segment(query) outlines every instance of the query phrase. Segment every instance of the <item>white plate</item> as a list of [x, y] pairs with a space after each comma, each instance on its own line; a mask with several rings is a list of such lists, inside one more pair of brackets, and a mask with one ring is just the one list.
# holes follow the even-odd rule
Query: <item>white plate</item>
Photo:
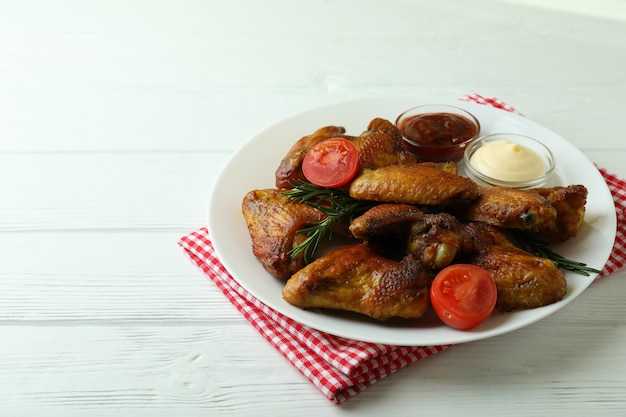
[[[406, 97], [365, 99], [338, 103], [306, 111], [279, 122], [252, 138], [234, 154], [219, 176], [210, 197], [208, 213], [208, 227], [217, 255], [237, 282], [266, 305], [299, 322], [328, 333], [362, 341], [398, 345], [438, 345], [462, 343], [496, 336], [524, 327], [552, 314], [576, 298], [594, 280], [595, 275], [588, 276], [566, 273], [568, 288], [564, 300], [545, 307], [512, 313], [494, 313], [487, 321], [470, 331], [458, 331], [444, 325], [431, 313], [419, 320], [410, 323], [402, 322], [380, 323], [354, 315], [303, 310], [286, 303], [280, 294], [284, 283], [267, 273], [252, 253], [250, 238], [241, 211], [241, 201], [249, 190], [275, 187], [274, 174], [281, 159], [297, 139], [325, 125], [340, 125], [346, 127], [349, 134], [359, 135], [373, 118], [382, 117], [392, 121], [405, 109], [422, 103]], [[557, 163], [554, 181], [563, 184], [584, 184], [589, 192], [585, 222], [576, 238], [552, 248], [558, 253], [568, 258], [584, 262], [591, 267], [601, 270], [609, 256], [615, 239], [616, 221], [613, 199], [603, 178], [592, 162], [570, 143], [552, 131], [526, 118], [493, 107], [455, 100], [454, 105], [467, 109], [480, 120], [482, 133], [509, 132], [526, 134], [542, 141], [553, 150]]]

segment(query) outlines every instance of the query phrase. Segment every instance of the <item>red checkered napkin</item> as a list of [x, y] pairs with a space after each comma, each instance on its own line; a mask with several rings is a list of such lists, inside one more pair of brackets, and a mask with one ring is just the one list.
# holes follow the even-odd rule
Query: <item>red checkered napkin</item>
[[[436, 354], [450, 346], [398, 346], [377, 344], [351, 340], [325, 333], [301, 324], [273, 310], [256, 299], [235, 281], [216, 256], [207, 228], [202, 228], [181, 238], [179, 242], [190, 258], [215, 284], [227, 298], [259, 332], [262, 336], [284, 356], [330, 400], [337, 404], [341, 404], [384, 377], [416, 361]], [[600, 168], [614, 197], [618, 218], [617, 237], [613, 251], [603, 271], [605, 275], [611, 273], [624, 266], [626, 254], [626, 182]], [[493, 106], [513, 113], [517, 110], [495, 98], [487, 98], [476, 95], [468, 95], [460, 99]]]
[[206, 227], [181, 238], [179, 243], [191, 258], [225, 295], [229, 300], [260, 333], [270, 343], [319, 389], [330, 400], [339, 404], [359, 393], [375, 382], [389, 374], [413, 362], [444, 350], [445, 346], [425, 347], [404, 347], [369, 343], [347, 339], [324, 333], [299, 323], [266, 306], [240, 286], [227, 271], [216, 256]]

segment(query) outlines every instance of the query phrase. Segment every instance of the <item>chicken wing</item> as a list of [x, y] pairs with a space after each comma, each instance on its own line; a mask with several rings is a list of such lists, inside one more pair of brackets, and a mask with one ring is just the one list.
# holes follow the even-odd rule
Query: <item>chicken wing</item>
[[365, 240], [375, 240], [380, 237], [392, 235], [401, 240], [403, 253], [413, 253], [427, 269], [433, 270], [440, 269], [448, 265], [454, 260], [464, 241], [464, 231], [457, 219], [446, 213], [426, 213], [414, 206], [402, 204], [380, 204], [351, 221], [349, 229], [354, 237]]
[[547, 230], [541, 230], [540, 235], [556, 241], [564, 241], [576, 236], [583, 223], [586, 210], [585, 208], [588, 192], [587, 188], [582, 185], [570, 185], [566, 187], [540, 188], [529, 190], [547, 198], [545, 199], [554, 207], [557, 213], [557, 218], [555, 223]]
[[550, 260], [538, 257], [526, 252], [512, 244], [499, 229], [486, 223], [472, 222], [463, 225], [473, 248], [470, 255], [462, 261], [485, 268], [490, 272], [497, 286], [497, 299], [496, 308], [501, 311], [510, 311], [540, 307], [559, 301], [565, 296], [567, 285], [563, 272]]
[[498, 227], [510, 229], [518, 229], [556, 240], [563, 241], [575, 236], [583, 222], [584, 217], [587, 189], [581, 185], [572, 185], [565, 187], [522, 190], [503, 187], [479, 187], [479, 198], [454, 211], [458, 217], [468, 220], [485, 222]]
[[359, 170], [361, 171], [393, 165], [415, 163], [417, 162], [416, 157], [409, 151], [401, 133], [394, 124], [385, 119], [379, 118], [375, 118], [369, 124], [366, 131], [351, 140], [359, 152]]
[[424, 205], [445, 205], [470, 201], [478, 197], [478, 187], [474, 182], [467, 178], [448, 172], [434, 164], [424, 163], [417, 164], [395, 165], [384, 167], [378, 169], [367, 171], [355, 178], [350, 185], [349, 192], [351, 197], [361, 200], [369, 200], [382, 202]]
[[269, 273], [279, 278], [287, 278], [304, 266], [303, 255], [292, 258], [289, 252], [306, 238], [306, 235], [296, 232], [309, 223], [323, 220], [326, 216], [320, 211], [307, 205], [288, 201], [281, 191], [276, 189], [266, 189], [264, 190], [253, 190], [246, 194], [242, 203], [242, 212], [251, 237], [253, 253]]
[[384, 235], [395, 234], [402, 235], [406, 235], [407, 229], [407, 223], [415, 221], [421, 221], [424, 215], [423, 211], [414, 206], [403, 204], [381, 204], [368, 210], [360, 216], [355, 218], [350, 222], [349, 229], [352, 235], [358, 239], [369, 240]]
[[393, 317], [410, 318], [420, 318], [429, 306], [429, 293], [426, 282], [430, 279], [429, 274], [412, 254], [398, 262], [382, 256], [371, 244], [362, 243], [340, 247], [319, 258], [296, 273], [287, 282], [282, 293], [284, 299], [291, 304], [301, 308], [325, 308], [356, 312], [383, 321]]
[[469, 220], [485, 222], [499, 227], [523, 230], [534, 233], [547, 228], [556, 221], [556, 209], [541, 195], [523, 190], [501, 187], [479, 187], [479, 197], [468, 205], [459, 213], [459, 217]]
[[447, 213], [435, 213], [433, 214], [424, 214], [421, 220], [412, 222], [408, 231], [407, 244], [407, 251], [417, 256], [425, 267], [431, 270], [439, 270], [451, 264], [455, 259], [459, 253], [466, 249], [464, 247], [466, 240], [465, 232], [460, 223], [456, 218]]

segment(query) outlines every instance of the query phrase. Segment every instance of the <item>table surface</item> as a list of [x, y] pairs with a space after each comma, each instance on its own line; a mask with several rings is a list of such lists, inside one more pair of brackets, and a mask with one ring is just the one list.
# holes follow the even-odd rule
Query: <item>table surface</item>
[[234, 152], [258, 131], [298, 111], [343, 100], [388, 95], [412, 96], [416, 104], [455, 99], [470, 92], [497, 97], [515, 106], [528, 117], [561, 134], [602, 167], [626, 178], [626, 142], [623, 138], [626, 101], [626, 2], [618, 0], [574, 1], [489, 0], [461, 1], [290, 0], [42, 1], [0, 1], [0, 327], [0, 416], [219, 416], [459, 415], [622, 415], [626, 407], [626, 276], [620, 271], [597, 282], [561, 311], [529, 327], [491, 339], [459, 345], [384, 379], [341, 406], [333, 405], [254, 330], [187, 258], [176, 242], [180, 237], [205, 225], [207, 197], [218, 174]]

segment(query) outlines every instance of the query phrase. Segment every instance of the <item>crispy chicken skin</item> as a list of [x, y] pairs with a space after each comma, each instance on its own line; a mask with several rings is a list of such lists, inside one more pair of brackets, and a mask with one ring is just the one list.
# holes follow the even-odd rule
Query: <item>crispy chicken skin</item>
[[417, 159], [408, 149], [401, 133], [394, 124], [385, 119], [379, 118], [375, 118], [369, 124], [366, 131], [351, 140], [359, 152], [359, 170], [361, 171], [392, 165], [416, 163]]
[[485, 222], [503, 228], [508, 228], [524, 230], [534, 233], [546, 228], [556, 221], [556, 210], [545, 198], [537, 194], [521, 190], [502, 187], [480, 187], [478, 198], [472, 202], [460, 213], [460, 217], [468, 220]]
[[454, 213], [459, 217], [467, 220], [484, 222], [502, 228], [522, 230], [561, 241], [566, 240], [576, 235], [583, 222], [587, 192], [585, 186], [575, 185], [574, 186], [540, 189], [521, 190], [502, 187], [480, 187], [478, 198]]
[[292, 305], [302, 308], [324, 308], [356, 312], [383, 321], [393, 317], [410, 318], [420, 318], [429, 307], [429, 295], [427, 284], [430, 275], [413, 255], [408, 255], [400, 261], [395, 261], [380, 255], [373, 245], [365, 243], [340, 247], [319, 258], [296, 273], [287, 281], [282, 293], [284, 299]]
[[496, 308], [501, 311], [510, 311], [540, 307], [559, 301], [565, 296], [567, 285], [563, 272], [550, 260], [534, 256], [513, 245], [499, 229], [485, 223], [471, 222], [463, 225], [473, 248], [471, 253], [464, 261], [484, 268], [490, 272], [497, 286], [497, 299]]
[[585, 208], [588, 192], [587, 188], [582, 185], [570, 185], [565, 187], [539, 188], [530, 190], [546, 198], [549, 203], [554, 207], [557, 213], [557, 218], [555, 224], [547, 230], [540, 231], [541, 235], [555, 241], [564, 241], [576, 236], [584, 220]]
[[470, 201], [478, 197], [478, 187], [474, 182], [467, 178], [446, 171], [433, 164], [422, 163], [418, 164], [394, 165], [364, 172], [353, 180], [349, 188], [350, 197], [361, 200], [371, 200], [380, 202], [425, 205], [445, 205]]
[[287, 201], [286, 197], [278, 189], [266, 189], [264, 190], [253, 190], [246, 194], [242, 203], [242, 210], [252, 242], [253, 253], [268, 272], [276, 277], [285, 279], [304, 266], [303, 256], [299, 256], [292, 259], [288, 252], [306, 238], [305, 234], [295, 233], [309, 223], [319, 221], [326, 217], [318, 210], [307, 205]]
[[340, 126], [326, 126], [317, 130], [311, 134], [303, 137], [294, 143], [280, 163], [275, 173], [276, 187], [280, 189], [288, 189], [292, 187], [291, 184], [296, 181], [305, 179], [301, 167], [303, 159], [311, 148], [318, 143], [334, 137], [340, 137], [351, 138], [345, 134], [345, 128]]
[[367, 240], [378, 237], [382, 235], [397, 234], [404, 234], [408, 228], [406, 222], [421, 221], [424, 215], [423, 211], [414, 206], [403, 204], [381, 204], [368, 210], [360, 216], [353, 219], [350, 223], [349, 230], [354, 237], [358, 239]]
[[374, 207], [351, 221], [349, 229], [354, 237], [365, 240], [374, 240], [382, 236], [395, 235], [405, 243], [404, 248], [406, 252], [414, 254], [427, 269], [436, 270], [447, 266], [454, 260], [464, 241], [465, 233], [458, 220], [447, 213], [426, 213], [414, 206], [402, 204], [382, 204]]
[[435, 213], [433, 214], [424, 214], [421, 220], [411, 223], [408, 233], [407, 242], [407, 251], [417, 256], [425, 267], [431, 270], [439, 270], [451, 264], [456, 258], [458, 253], [465, 250], [464, 246], [467, 242], [465, 232], [460, 222], [454, 217], [447, 213]]
[[428, 166], [445, 171], [451, 174], [458, 175], [458, 168], [455, 162], [451, 161], [447, 162], [421, 162], [420, 165], [424, 166]]

